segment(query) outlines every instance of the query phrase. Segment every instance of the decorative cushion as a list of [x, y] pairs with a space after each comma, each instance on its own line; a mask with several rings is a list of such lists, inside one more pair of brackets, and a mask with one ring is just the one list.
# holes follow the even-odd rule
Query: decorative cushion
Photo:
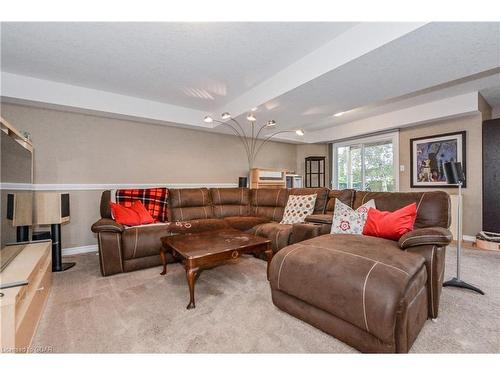
[[119, 224], [124, 225], [131, 226], [140, 225], [141, 223], [139, 214], [134, 210], [130, 207], [125, 207], [122, 205], [115, 203], [111, 203], [111, 210], [113, 219]]
[[289, 195], [282, 220], [281, 220], [280, 224], [288, 224], [303, 223], [306, 217], [312, 214], [314, 210], [317, 194], [312, 194], [310, 195]]
[[363, 235], [378, 237], [398, 241], [404, 234], [413, 230], [417, 213], [417, 206], [415, 202], [402, 208], [392, 212], [388, 211], [380, 211], [374, 208], [369, 209], [365, 225], [363, 231]]
[[143, 224], [149, 224], [154, 223], [154, 219], [144, 206], [141, 201], [137, 200], [132, 204], [131, 209], [133, 210], [139, 215], [140, 223]]
[[343, 203], [338, 199], [336, 199], [331, 229], [331, 234], [336, 234], [340, 233], [345, 234], [362, 234], [369, 208], [375, 208], [375, 201], [372, 199], [355, 210]]
[[147, 189], [121, 189], [116, 191], [116, 202], [126, 207], [131, 207], [135, 200], [141, 201], [147, 210], [156, 222], [167, 222], [167, 211], [168, 189], [164, 188], [149, 188]]

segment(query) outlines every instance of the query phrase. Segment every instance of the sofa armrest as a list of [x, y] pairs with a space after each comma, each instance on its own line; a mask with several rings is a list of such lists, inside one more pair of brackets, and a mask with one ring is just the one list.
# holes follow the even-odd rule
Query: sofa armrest
[[311, 223], [298, 223], [293, 225], [289, 244], [293, 244], [312, 238], [316, 237], [320, 235], [320, 225], [316, 225]]
[[305, 218], [305, 222], [308, 223], [328, 224], [332, 224], [333, 216], [332, 214], [312, 214], [314, 215], [310, 215]]
[[110, 232], [119, 233], [123, 232], [124, 228], [124, 226], [111, 219], [105, 218], [101, 218], [91, 226], [91, 228], [92, 232], [96, 233], [105, 232]]
[[430, 227], [428, 228], [422, 228], [411, 231], [402, 236], [399, 240], [399, 245], [401, 249], [405, 249], [411, 247], [425, 245], [431, 245], [446, 246], [451, 242], [452, 238], [452, 233], [447, 229], [440, 227]]

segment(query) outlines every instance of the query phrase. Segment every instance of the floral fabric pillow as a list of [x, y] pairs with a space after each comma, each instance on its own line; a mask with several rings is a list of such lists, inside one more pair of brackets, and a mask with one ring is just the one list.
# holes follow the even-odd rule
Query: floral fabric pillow
[[362, 234], [364, 226], [366, 221], [369, 208], [376, 208], [374, 199], [372, 199], [355, 210], [343, 203], [338, 198], [335, 203], [335, 207], [333, 217], [331, 230], [331, 234], [337, 234], [341, 233], [346, 234]]
[[309, 195], [290, 195], [287, 202], [282, 220], [281, 220], [280, 224], [288, 224], [303, 223], [306, 217], [312, 214], [314, 210], [317, 194], [313, 194]]

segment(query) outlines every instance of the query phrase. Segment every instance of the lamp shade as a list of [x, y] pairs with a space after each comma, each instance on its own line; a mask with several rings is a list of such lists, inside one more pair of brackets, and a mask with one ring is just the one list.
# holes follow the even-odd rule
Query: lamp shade
[[446, 177], [447, 183], [450, 184], [456, 185], [465, 181], [465, 177], [463, 172], [462, 165], [460, 162], [448, 162], [444, 163], [444, 169]]

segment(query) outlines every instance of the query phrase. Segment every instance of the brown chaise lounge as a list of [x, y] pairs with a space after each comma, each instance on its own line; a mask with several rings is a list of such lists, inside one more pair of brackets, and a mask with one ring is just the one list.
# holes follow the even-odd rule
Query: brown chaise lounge
[[[381, 193], [355, 192], [354, 209], [374, 198], [378, 209], [392, 211], [416, 201], [418, 209], [415, 230], [404, 235], [399, 242], [361, 235], [327, 234], [286, 247], [276, 254], [271, 262], [270, 279], [273, 303], [281, 309], [336, 337], [363, 352], [408, 352], [428, 317], [437, 318], [444, 268], [445, 247], [452, 240], [449, 230], [449, 196], [445, 193], [439, 192], [417, 193]], [[331, 215], [309, 216], [308, 221], [318, 223], [324, 233], [330, 231]]]

